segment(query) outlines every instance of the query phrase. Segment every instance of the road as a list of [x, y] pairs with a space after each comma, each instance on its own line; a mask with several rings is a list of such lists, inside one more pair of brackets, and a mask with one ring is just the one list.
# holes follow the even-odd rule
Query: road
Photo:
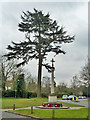
[[22, 120], [36, 120], [36, 119], [24, 116], [13, 114], [15, 113], [10, 113], [2, 111], [2, 120], [19, 120], [17, 119]]
[[88, 101], [84, 99], [85, 100], [81, 99], [79, 100], [78, 101], [78, 102], [73, 101], [69, 100], [59, 100], [57, 101], [68, 103], [74, 104], [81, 105], [85, 107], [90, 107], [90, 100], [88, 103]]

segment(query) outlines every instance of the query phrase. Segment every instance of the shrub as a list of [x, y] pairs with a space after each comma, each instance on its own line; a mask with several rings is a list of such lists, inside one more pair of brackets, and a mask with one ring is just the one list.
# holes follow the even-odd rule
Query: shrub
[[27, 98], [30, 98], [37, 97], [37, 93], [33, 92], [27, 92]]
[[32, 91], [31, 97], [34, 98], [32, 97], [37, 97], [37, 93], [33, 93]]
[[27, 98], [30, 98], [32, 93], [33, 92], [27, 92]]
[[48, 95], [46, 93], [42, 93], [41, 96], [42, 97], [44, 98], [48, 98]]
[[4, 96], [5, 97], [15, 97], [15, 91], [13, 90], [6, 90]]
[[20, 92], [18, 96], [18, 91], [16, 91], [16, 97], [19, 98], [27, 98], [27, 92], [25, 91], [24, 90], [22, 94], [20, 94]]
[[61, 97], [65, 94], [57, 94], [57, 98], [63, 98]]
[[15, 97], [16, 94], [16, 97], [23, 98], [30, 98], [37, 97], [37, 93], [33, 92], [30, 92], [24, 91], [22, 96], [17, 96], [17, 90], [16, 92], [13, 90], [6, 90], [3, 97]]

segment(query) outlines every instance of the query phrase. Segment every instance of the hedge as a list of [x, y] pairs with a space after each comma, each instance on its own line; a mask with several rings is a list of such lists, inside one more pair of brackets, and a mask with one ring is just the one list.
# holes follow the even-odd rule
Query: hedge
[[[18, 97], [17, 94], [18, 93], [13, 90], [6, 90], [3, 97], [16, 97], [14, 96]], [[23, 94], [22, 98], [30, 98], [37, 97], [37, 93], [24, 91]]]

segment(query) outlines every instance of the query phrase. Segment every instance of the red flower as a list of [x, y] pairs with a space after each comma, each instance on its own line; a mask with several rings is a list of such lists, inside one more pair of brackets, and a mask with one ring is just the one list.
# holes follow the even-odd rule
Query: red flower
[[45, 104], [43, 102], [42, 106], [45, 107]]
[[60, 106], [63, 107], [63, 106], [62, 102]]
[[52, 107], [52, 105], [50, 104], [48, 104], [48, 107]]
[[56, 103], [58, 104], [55, 104], [55, 107], [60, 107], [60, 104]]

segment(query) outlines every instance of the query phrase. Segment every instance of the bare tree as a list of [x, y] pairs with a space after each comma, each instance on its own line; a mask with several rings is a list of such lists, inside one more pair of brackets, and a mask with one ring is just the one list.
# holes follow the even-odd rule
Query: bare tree
[[71, 87], [73, 91], [73, 94], [77, 95], [78, 93], [79, 81], [78, 76], [77, 75], [73, 76], [73, 77], [71, 81]]
[[12, 80], [13, 81], [12, 85], [13, 83], [13, 88], [15, 91], [16, 80], [19, 74], [23, 73], [23, 72], [22, 68], [17, 68], [16, 63], [18, 62], [14, 60], [13, 59], [9, 61], [8, 61], [6, 57], [0, 57], [0, 68], [1, 74], [2, 88], [3, 94], [2, 94], [3, 96], [5, 91], [6, 87], [5, 89], [6, 85], [6, 83], [9, 79], [9, 81]]
[[50, 88], [51, 84], [50, 77], [46, 76], [44, 76], [42, 80], [42, 93], [46, 94], [48, 96], [50, 93], [51, 89]]
[[4, 94], [6, 82], [7, 80], [11, 80], [11, 76], [12, 78], [11, 74], [14, 68], [15, 68], [14, 61], [12, 60], [8, 61], [7, 62], [6, 57], [0, 57], [0, 66], [1, 72], [2, 86], [2, 90]]
[[82, 69], [80, 73], [80, 81], [84, 86], [85, 84], [87, 88], [90, 84], [90, 63], [89, 63], [85, 64], [85, 65]]
[[31, 75], [31, 73], [30, 73], [26, 71], [25, 70], [25, 75], [26, 87], [27, 91], [36, 92], [37, 92], [37, 78]]

